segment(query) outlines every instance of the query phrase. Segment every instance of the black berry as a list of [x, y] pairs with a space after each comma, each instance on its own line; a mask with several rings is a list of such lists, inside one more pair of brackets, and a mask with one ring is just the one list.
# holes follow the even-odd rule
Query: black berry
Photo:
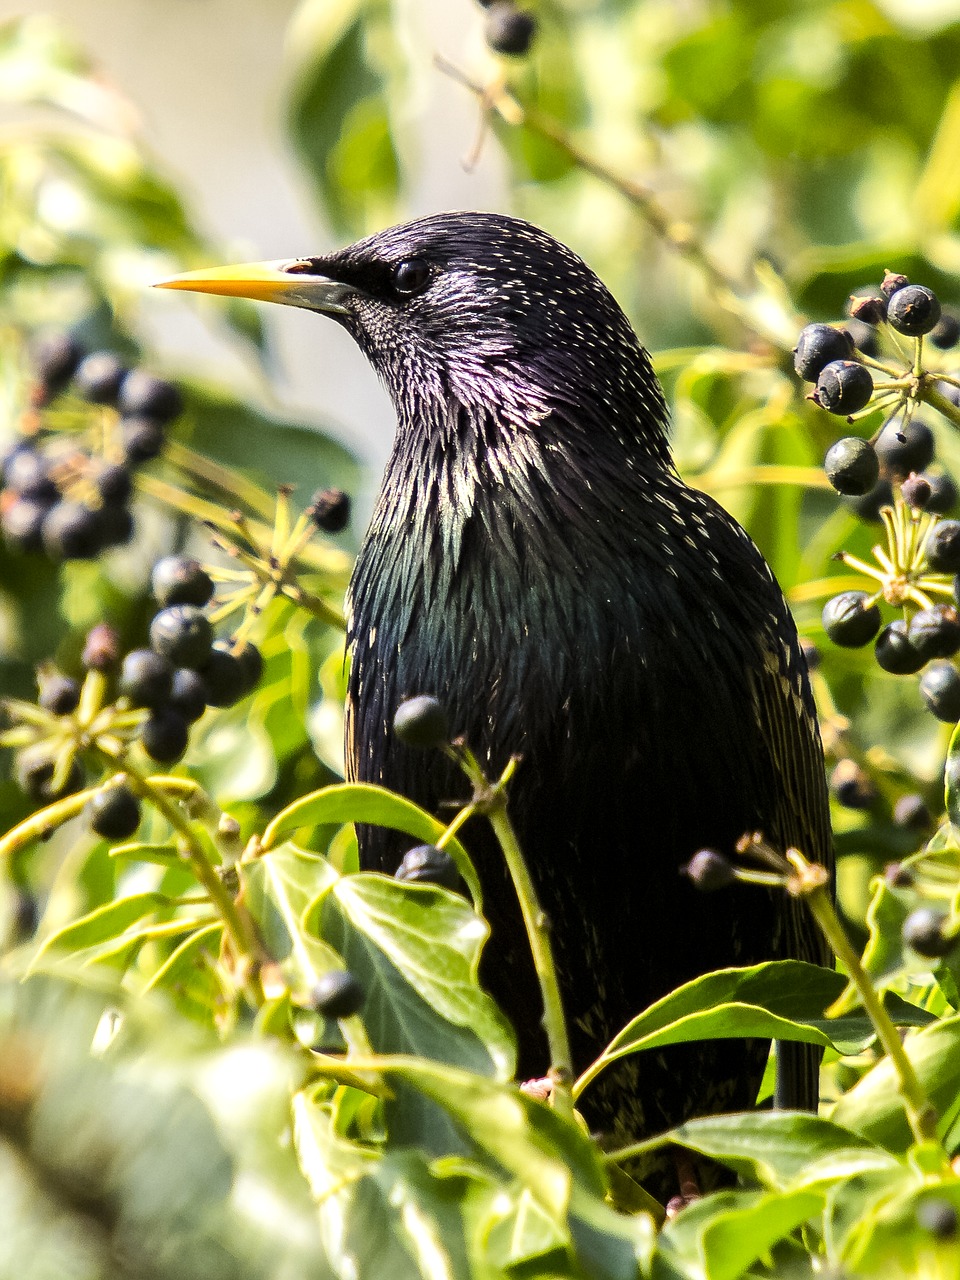
[[125, 784], [114, 784], [97, 791], [88, 803], [87, 810], [92, 830], [104, 839], [117, 841], [127, 839], [135, 833], [140, 824], [141, 808], [139, 800]]
[[81, 688], [77, 681], [58, 672], [48, 676], [41, 677], [38, 705], [56, 715], [70, 715], [79, 705]]
[[77, 759], [72, 760], [66, 777], [60, 785], [54, 787], [55, 761], [43, 746], [39, 745], [20, 751], [15, 758], [14, 772], [18, 785], [29, 797], [38, 802], [49, 803], [72, 794], [81, 789], [84, 781], [83, 771]]
[[157, 613], [152, 620], [149, 633], [151, 646], [155, 652], [166, 658], [175, 666], [198, 669], [203, 666], [209, 658], [213, 642], [213, 628], [208, 618], [195, 606], [178, 604], [166, 608]]
[[115, 405], [121, 384], [127, 373], [127, 368], [117, 355], [107, 351], [93, 352], [81, 361], [74, 375], [74, 385], [85, 398], [94, 403]]
[[874, 446], [881, 463], [893, 476], [902, 479], [911, 473], [924, 471], [933, 459], [935, 448], [934, 436], [929, 426], [920, 419], [912, 418], [905, 423], [899, 418], [894, 418], [885, 424], [875, 441]]
[[937, 325], [941, 317], [941, 304], [933, 291], [921, 285], [908, 285], [893, 293], [888, 299], [887, 312], [888, 323], [897, 331], [908, 336], [920, 336], [931, 332]]
[[834, 414], [845, 416], [856, 412], [867, 405], [873, 393], [873, 381], [869, 370], [857, 361], [847, 360], [834, 360], [825, 366], [818, 377], [813, 398], [821, 407]]
[[59, 498], [59, 492], [50, 472], [50, 462], [43, 454], [32, 448], [22, 446], [12, 451], [5, 461], [4, 470], [4, 484], [7, 489], [20, 497], [46, 503], [51, 503]]
[[137, 649], [127, 654], [123, 660], [119, 682], [120, 693], [127, 697], [133, 705], [156, 708], [166, 702], [171, 693], [174, 669], [171, 661], [150, 649]]
[[847, 437], [839, 440], [828, 450], [824, 462], [824, 470], [835, 491], [845, 495], [859, 496], [869, 493], [877, 484], [880, 474], [879, 458], [869, 442], [857, 437]]
[[922, 796], [916, 793], [909, 793], [898, 798], [893, 808], [893, 820], [896, 825], [908, 830], [928, 830], [932, 824], [932, 817], [928, 806]]
[[907, 624], [904, 620], [898, 619], [884, 627], [877, 637], [875, 645], [875, 657], [878, 664], [883, 670], [896, 675], [912, 674], [920, 670], [926, 660], [916, 651], [909, 640]]
[[230, 643], [226, 641], [216, 641], [206, 661], [199, 670], [208, 691], [208, 705], [221, 708], [232, 706], [248, 693], [248, 673], [238, 658], [232, 653]]
[[929, 333], [928, 338], [931, 343], [939, 349], [946, 350], [956, 346], [960, 339], [960, 319], [954, 311], [943, 311], [937, 324]]
[[940, 660], [931, 663], [923, 673], [920, 680], [920, 692], [928, 708], [935, 717], [947, 723], [955, 723], [960, 720], [960, 675], [949, 661]]
[[942, 515], [948, 514], [956, 508], [958, 497], [957, 487], [951, 476], [945, 473], [936, 474], [925, 472], [926, 478], [930, 486], [930, 494], [926, 506], [927, 512]]
[[317, 492], [313, 497], [310, 510], [313, 519], [319, 528], [328, 533], [339, 533], [347, 526], [350, 516], [350, 497], [341, 489], [329, 488]]
[[55, 559], [93, 559], [103, 547], [100, 524], [96, 513], [82, 503], [64, 499], [50, 508], [43, 521], [42, 530], [43, 545], [48, 554]]
[[322, 974], [312, 988], [310, 999], [311, 1006], [318, 1012], [331, 1019], [340, 1019], [352, 1016], [361, 1010], [365, 998], [363, 988], [353, 974], [346, 970], [333, 970]]
[[460, 883], [460, 877], [455, 863], [447, 852], [433, 845], [425, 844], [412, 848], [406, 852], [395, 874], [395, 879], [408, 883], [427, 883], [441, 886], [451, 890], [456, 890]]
[[858, 519], [869, 522], [878, 523], [881, 518], [880, 514], [882, 507], [891, 505], [893, 501], [893, 493], [891, 481], [882, 475], [879, 483], [865, 495], [845, 499], [845, 504]]
[[947, 936], [944, 929], [947, 919], [946, 913], [936, 909], [927, 907], [920, 907], [909, 914], [903, 924], [902, 933], [903, 941], [919, 955], [928, 958], [939, 958], [948, 954], [955, 946], [955, 939]]
[[24, 499], [20, 499], [3, 505], [0, 520], [5, 540], [9, 546], [20, 552], [28, 553], [42, 550], [43, 544], [42, 530], [44, 521], [51, 508], [50, 504]]
[[914, 510], [923, 510], [927, 507], [932, 491], [929, 481], [924, 474], [911, 473], [902, 483], [901, 492], [904, 502]]
[[129, 542], [134, 532], [134, 523], [132, 514], [125, 506], [107, 502], [95, 512], [101, 545], [104, 548], [117, 546]]
[[259, 649], [248, 640], [238, 648], [234, 648], [234, 655], [239, 663], [243, 674], [244, 684], [242, 697], [253, 691], [259, 683], [263, 674], [264, 664], [263, 658]]
[[152, 710], [140, 729], [141, 742], [147, 754], [156, 761], [167, 764], [173, 763], [180, 759], [186, 750], [189, 738], [189, 727], [187, 721], [180, 713], [169, 706], [165, 705]]
[[432, 696], [421, 695], [404, 700], [399, 706], [394, 716], [393, 729], [397, 737], [408, 746], [427, 749], [443, 746], [449, 741], [449, 728], [446, 712], [438, 700]]
[[925, 662], [933, 658], [947, 658], [953, 656], [960, 648], [960, 615], [952, 605], [938, 604], [919, 611], [910, 620], [907, 633], [910, 644]]
[[877, 788], [857, 762], [851, 759], [841, 759], [830, 776], [830, 790], [836, 799], [842, 806], [855, 810], [865, 810], [871, 808], [878, 798]]
[[870, 597], [863, 591], [846, 591], [827, 601], [822, 613], [823, 626], [831, 640], [840, 646], [853, 648], [865, 645], [876, 636], [882, 623], [881, 612], [876, 604], [868, 604]]
[[485, 37], [489, 46], [499, 53], [514, 56], [521, 56], [528, 53], [536, 33], [536, 18], [529, 11], [517, 9], [509, 0], [498, 0], [488, 8], [485, 30]]
[[185, 604], [201, 607], [209, 602], [214, 592], [214, 583], [198, 560], [183, 556], [170, 556], [162, 559], [155, 564], [151, 577], [151, 586], [154, 597], [161, 606]]
[[64, 333], [46, 334], [34, 344], [31, 353], [36, 376], [50, 397], [64, 388], [71, 378], [84, 355], [84, 348], [72, 335]]
[[704, 892], [711, 892], [728, 886], [736, 880], [734, 868], [728, 859], [713, 849], [706, 848], [698, 851], [682, 869], [692, 882], [696, 888]]
[[825, 366], [834, 361], [851, 359], [854, 353], [854, 343], [847, 331], [824, 324], [817, 323], [808, 325], [801, 331], [794, 353], [794, 368], [799, 377], [808, 382], [816, 382]]
[[926, 557], [929, 567], [938, 572], [955, 573], [960, 571], [960, 520], [940, 520], [931, 531], [926, 542]]
[[197, 671], [187, 668], [180, 668], [174, 672], [168, 705], [181, 714], [188, 723], [193, 723], [200, 718], [209, 702], [209, 691], [205, 682]]
[[132, 493], [133, 485], [131, 473], [127, 466], [118, 463], [103, 465], [95, 476], [94, 482], [100, 496], [105, 503], [116, 504], [122, 504], [128, 501]]
[[121, 437], [125, 458], [134, 466], [159, 456], [165, 442], [164, 427], [149, 418], [134, 417], [121, 419]]
[[124, 378], [119, 390], [118, 405], [121, 413], [127, 417], [143, 417], [163, 426], [181, 414], [183, 409], [183, 396], [175, 384], [135, 368]]

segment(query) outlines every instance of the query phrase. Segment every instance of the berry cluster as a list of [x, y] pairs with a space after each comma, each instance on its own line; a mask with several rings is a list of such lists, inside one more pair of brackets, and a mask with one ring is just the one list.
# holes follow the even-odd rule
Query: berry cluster
[[510, 56], [524, 56], [529, 52], [537, 31], [536, 19], [530, 11], [518, 8], [511, 0], [479, 0], [480, 5], [487, 10], [485, 29], [485, 39], [490, 48], [496, 52]]
[[[794, 352], [797, 375], [816, 384], [811, 399], [830, 412], [854, 420], [881, 408], [892, 411], [872, 438], [844, 437], [830, 447], [823, 462], [828, 480], [861, 518], [884, 523], [888, 545], [873, 548], [874, 564], [844, 552], [835, 557], [871, 580], [871, 590], [847, 590], [827, 601], [821, 618], [827, 635], [838, 645], [854, 649], [873, 642], [877, 664], [885, 671], [899, 675], [920, 675], [920, 692], [927, 706], [936, 717], [952, 723], [960, 719], [960, 674], [951, 660], [960, 650], [960, 521], [944, 518], [957, 503], [957, 488], [950, 476], [929, 470], [935, 459], [935, 436], [929, 424], [914, 414], [922, 398], [960, 401], [960, 381], [945, 371], [923, 372], [924, 341], [944, 352], [960, 342], [960, 319], [944, 310], [933, 291], [889, 270], [877, 291], [851, 298], [850, 319], [843, 327], [814, 323], [803, 328]], [[833, 790], [853, 807], [868, 807], [872, 800], [856, 781], [843, 777]], [[901, 616], [885, 623], [880, 602], [899, 608]], [[904, 339], [913, 345], [910, 353], [903, 350]]]
[[[149, 646], [133, 650], [121, 658], [118, 636], [104, 623], [89, 632], [81, 659], [87, 674], [84, 683], [51, 669], [40, 670], [37, 705], [9, 700], [3, 705], [10, 727], [0, 735], [0, 744], [16, 748], [15, 775], [22, 790], [37, 803], [49, 804], [81, 789], [85, 784], [84, 760], [93, 758], [99, 766], [123, 767], [128, 750], [137, 740], [150, 758], [165, 765], [178, 761], [187, 749], [190, 726], [210, 707], [230, 707], [253, 690], [262, 675], [263, 659], [253, 643], [215, 639], [213, 625], [204, 610], [215, 592], [212, 578], [196, 560], [177, 555], [157, 562], [152, 575], [152, 589], [160, 608], [150, 623]], [[113, 778], [89, 803], [91, 825], [97, 833], [116, 840], [130, 835], [139, 823], [139, 800], [122, 779]]]
[[[109, 350], [87, 353], [73, 336], [57, 333], [37, 344], [33, 354], [34, 376], [30, 411], [23, 421], [27, 430], [0, 461], [0, 527], [9, 546], [24, 552], [44, 551], [54, 559], [91, 559], [107, 548], [128, 542], [134, 529], [129, 503], [133, 492], [133, 469], [160, 454], [168, 426], [183, 410], [181, 393], [174, 384], [127, 365]], [[77, 401], [102, 410], [92, 416]]]
[[171, 556], [156, 563], [150, 580], [154, 597], [160, 606], [149, 627], [149, 647], [133, 650], [124, 657], [120, 670], [119, 691], [132, 706], [149, 710], [140, 728], [141, 743], [149, 756], [161, 763], [175, 763], [187, 749], [189, 726], [200, 718], [207, 707], [230, 707], [253, 690], [261, 678], [263, 662], [260, 652], [252, 643], [215, 639], [213, 625], [204, 610], [214, 595], [214, 582], [199, 562], [186, 556]]

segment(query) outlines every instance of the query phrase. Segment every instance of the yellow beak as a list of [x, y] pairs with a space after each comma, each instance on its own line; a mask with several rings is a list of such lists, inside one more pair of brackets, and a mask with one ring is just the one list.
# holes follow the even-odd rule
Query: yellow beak
[[350, 310], [345, 301], [359, 292], [354, 287], [313, 272], [309, 268], [309, 261], [295, 259], [241, 264], [184, 273], [156, 282], [155, 287], [177, 289], [234, 297], [239, 297], [297, 306], [334, 315], [347, 315]]

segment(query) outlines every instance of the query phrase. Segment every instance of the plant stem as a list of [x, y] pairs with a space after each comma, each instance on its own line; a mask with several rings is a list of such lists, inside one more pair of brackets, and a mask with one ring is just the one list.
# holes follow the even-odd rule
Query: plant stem
[[943, 415], [955, 426], [960, 428], [960, 408], [940, 392], [936, 387], [935, 383], [937, 379], [934, 375], [926, 374], [923, 379], [920, 394], [920, 398]]
[[520, 128], [551, 143], [577, 167], [616, 191], [635, 207], [656, 236], [681, 256], [695, 265], [706, 281], [714, 297], [750, 331], [760, 335], [774, 346], [786, 352], [791, 347], [782, 334], [777, 333], [758, 315], [754, 315], [738, 283], [713, 260], [689, 223], [672, 216], [647, 187], [627, 178], [608, 167], [577, 145], [559, 124], [538, 112], [527, 108], [500, 83], [488, 85], [479, 84], [440, 55], [435, 55], [435, 63], [442, 72], [477, 96], [485, 110], [493, 112], [510, 128]]
[[149, 777], [128, 761], [123, 760], [123, 769], [134, 782], [136, 789], [160, 811], [181, 838], [182, 846], [194, 873], [202, 885], [222, 920], [239, 966], [243, 988], [256, 1007], [262, 1002], [257, 986], [251, 979], [250, 971], [260, 958], [260, 947], [253, 924], [246, 912], [237, 903], [220, 879], [190, 821], [175, 802]]
[[517, 758], [512, 759], [496, 784], [490, 784], [477, 760], [467, 748], [451, 748], [452, 756], [463, 768], [475, 790], [475, 807], [488, 817], [503, 854], [520, 905], [544, 1006], [543, 1022], [549, 1045], [554, 1105], [557, 1111], [569, 1118], [573, 1115], [572, 1093], [573, 1069], [569, 1040], [550, 935], [550, 923], [540, 904], [507, 810], [506, 785], [516, 768]]
[[898, 1033], [856, 951], [851, 944], [835, 911], [821, 866], [809, 863], [797, 850], [789, 849], [785, 855], [799, 878], [800, 892], [828, 943], [848, 974], [872, 1023], [880, 1041], [896, 1070], [910, 1128], [918, 1142], [937, 1142], [937, 1115], [918, 1078]]

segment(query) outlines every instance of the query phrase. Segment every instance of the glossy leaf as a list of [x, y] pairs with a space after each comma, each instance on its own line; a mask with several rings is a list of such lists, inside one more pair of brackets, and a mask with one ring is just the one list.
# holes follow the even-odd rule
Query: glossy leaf
[[[285, 836], [305, 826], [338, 825], [349, 822], [386, 826], [403, 832], [423, 842], [434, 843], [445, 831], [444, 825], [411, 801], [376, 785], [361, 783], [348, 783], [331, 786], [303, 797], [283, 810], [264, 831], [263, 844], [268, 849]], [[445, 847], [455, 861], [479, 913], [482, 909], [480, 886], [468, 854], [456, 837], [446, 842]]]
[[899, 1162], [865, 1138], [830, 1121], [803, 1113], [757, 1111], [740, 1115], [718, 1116], [692, 1120], [657, 1139], [657, 1146], [681, 1146], [727, 1165], [744, 1178], [772, 1189], [818, 1184], [876, 1169], [899, 1168]]
[[678, 1274], [697, 1280], [742, 1280], [751, 1264], [764, 1257], [773, 1246], [818, 1212], [824, 1203], [823, 1193], [808, 1188], [779, 1193], [751, 1192], [719, 1192], [690, 1206], [664, 1229], [652, 1272], [653, 1280], [664, 1280]]
[[[684, 985], [648, 1008], [619, 1033], [578, 1084], [579, 1090], [606, 1065], [627, 1054], [671, 1044], [703, 1039], [742, 1036], [802, 1041], [829, 1046], [862, 1046], [874, 1036], [867, 1017], [855, 1014], [830, 1020], [824, 1014], [846, 985], [840, 974], [801, 961], [777, 961], [741, 969], [728, 969], [709, 974]], [[893, 1004], [893, 1017], [905, 1017], [908, 1026], [929, 1021], [929, 1015], [901, 1001]]]
[[[832, 1110], [831, 1119], [836, 1123], [863, 1135], [893, 1151], [905, 1151], [910, 1144], [911, 1134], [898, 1088], [896, 1072], [890, 1058], [882, 1058], [857, 1085], [841, 1097]], [[936, 1111], [944, 1117], [954, 1114], [960, 1094], [960, 1016], [937, 1022], [910, 1035], [904, 1040], [904, 1047], [922, 1086]]]
[[54, 950], [77, 951], [118, 937], [139, 920], [160, 910], [170, 910], [174, 904], [164, 895], [152, 892], [130, 894], [103, 905], [56, 931], [44, 939], [34, 959], [34, 965]]
[[477, 979], [480, 951], [487, 937], [487, 927], [460, 896], [432, 886], [408, 886], [378, 875], [364, 873], [340, 878], [305, 914], [305, 929], [333, 945], [368, 993], [363, 1015], [371, 1041], [380, 1052], [421, 1054], [503, 1079], [513, 1077], [515, 1054], [512, 1032], [490, 997], [481, 990]]

